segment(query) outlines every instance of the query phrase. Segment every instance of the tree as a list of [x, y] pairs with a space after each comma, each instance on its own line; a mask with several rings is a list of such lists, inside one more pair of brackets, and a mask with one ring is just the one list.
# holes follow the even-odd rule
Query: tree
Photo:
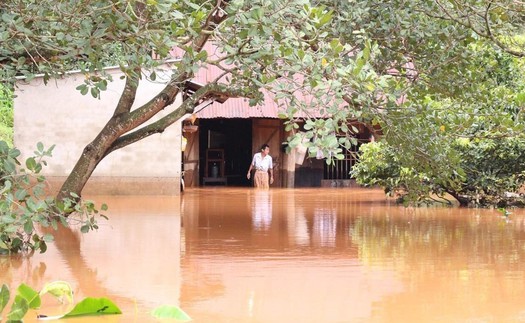
[[[52, 1], [15, 0], [1, 4], [0, 59], [3, 81], [12, 80], [15, 74], [32, 78], [35, 73], [43, 73], [46, 80], [56, 77], [74, 65], [86, 74], [86, 81], [77, 88], [82, 93], [100, 97], [110, 79], [101, 68], [109, 62], [117, 63], [126, 76], [126, 85], [113, 115], [96, 138], [86, 146], [75, 167], [61, 189], [60, 197], [79, 194], [98, 163], [111, 152], [161, 131], [192, 110], [203, 99], [224, 96], [249, 98], [252, 105], [260, 104], [263, 90], [270, 92], [283, 108], [281, 117], [287, 119], [286, 129], [294, 131], [302, 127], [309, 141], [307, 145], [311, 156], [321, 150], [328, 159], [341, 157], [342, 148], [356, 142], [352, 136], [358, 130], [348, 125], [350, 119], [382, 126], [385, 140], [406, 152], [405, 162], [412, 167], [421, 168], [444, 179], [453, 175], [454, 164], [443, 150], [445, 139], [436, 141], [432, 137], [441, 124], [440, 118], [448, 113], [460, 120], [475, 116], [477, 110], [471, 105], [457, 109], [464, 102], [476, 102], [495, 111], [494, 118], [505, 117], [499, 106], [491, 105], [492, 96], [485, 83], [475, 79], [476, 74], [467, 63], [475, 52], [472, 46], [483, 41], [456, 21], [433, 17], [426, 9], [433, 1], [397, 1], [289, 0], [256, 1], [233, 0], [140, 0]], [[181, 60], [175, 63], [170, 82], [145, 105], [132, 109], [137, 88], [143, 78], [156, 78], [155, 68], [169, 57], [172, 48], [178, 48], [184, 53]], [[211, 66], [221, 69], [222, 75], [190, 96], [170, 114], [153, 123], [147, 121], [173, 102], [199, 69]], [[436, 113], [429, 101], [452, 99], [455, 103], [444, 113]], [[307, 118], [303, 126], [299, 126], [298, 112], [308, 116], [313, 109], [328, 117], [323, 119]], [[304, 132], [298, 132], [288, 139], [291, 147], [303, 141]], [[428, 123], [409, 122], [414, 115], [425, 116]], [[207, 42], [213, 43], [217, 53], [209, 53], [204, 49]], [[336, 137], [341, 132], [348, 134], [345, 138]], [[488, 90], [480, 93], [479, 83]]]
[[525, 7], [521, 1], [481, 1], [477, 0], [461, 1], [447, 1], [435, 0], [423, 11], [428, 15], [437, 18], [451, 21], [473, 32], [478, 36], [486, 39], [499, 48], [508, 53], [517, 57], [525, 57], [525, 39], [524, 37]]
[[[191, 112], [197, 103], [207, 97], [220, 96], [243, 96], [252, 98], [252, 105], [263, 99], [260, 91], [263, 87], [275, 93], [277, 98], [290, 105], [290, 111], [295, 104], [294, 92], [301, 91], [321, 101], [337, 106], [338, 102], [325, 94], [335, 91], [333, 86], [323, 84], [323, 73], [327, 66], [344, 68], [344, 75], [356, 80], [367, 77], [370, 82], [379, 77], [366, 76], [364, 62], [348, 66], [350, 47], [331, 37], [328, 28], [332, 13], [328, 8], [314, 6], [303, 0], [269, 1], [151, 1], [103, 1], [77, 2], [75, 6], [65, 1], [48, 1], [36, 3], [28, 0], [17, 0], [2, 5], [2, 18], [5, 24], [0, 34], [6, 44], [0, 57], [8, 78], [16, 72], [30, 77], [36, 72], [43, 72], [46, 78], [55, 76], [73, 63], [79, 64], [89, 76], [84, 84], [79, 86], [80, 91], [98, 97], [110, 79], [101, 70], [107, 49], [120, 44], [119, 64], [126, 75], [126, 85], [113, 116], [100, 133], [84, 150], [71, 174], [61, 189], [61, 196], [67, 196], [70, 192], [79, 193], [98, 163], [110, 153], [150, 135], [161, 132], [182, 116]], [[185, 50], [182, 60], [175, 65], [171, 82], [145, 105], [131, 110], [141, 77], [155, 77], [154, 68], [169, 56], [169, 51], [175, 47]], [[174, 112], [152, 124], [146, 124], [151, 117], [172, 103], [198, 69], [212, 65], [224, 71], [220, 78], [206, 85], [184, 101]], [[211, 38], [220, 55], [213, 57], [202, 48]], [[369, 52], [362, 55], [366, 61], [370, 56]], [[152, 69], [148, 76], [143, 74], [146, 69]]]
[[[382, 139], [391, 147], [398, 165], [417, 174], [424, 174], [442, 183], [459, 181], [458, 174], [462, 172], [461, 154], [450, 146], [458, 138], [498, 140], [503, 137], [523, 139], [523, 116], [521, 112], [525, 97], [523, 78], [524, 73], [522, 57], [523, 48], [523, 6], [516, 6], [508, 1], [449, 1], [446, 5], [439, 1], [400, 1], [386, 3], [370, 2], [347, 3], [341, 1], [339, 14], [348, 16], [348, 23], [339, 25], [341, 35], [354, 35], [358, 32], [378, 45], [380, 52], [373, 61], [375, 71], [386, 73], [390, 70], [405, 76], [410, 80], [410, 84], [402, 83], [401, 89], [406, 95], [404, 100], [395, 106], [362, 106], [361, 113], [362, 121], [380, 124], [383, 131]], [[479, 28], [490, 26], [490, 33]], [[479, 13], [490, 12], [488, 16]]]

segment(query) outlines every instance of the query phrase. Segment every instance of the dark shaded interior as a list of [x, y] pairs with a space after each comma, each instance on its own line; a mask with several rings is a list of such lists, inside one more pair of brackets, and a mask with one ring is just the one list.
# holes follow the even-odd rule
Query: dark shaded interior
[[[252, 156], [252, 121], [249, 119], [227, 119], [218, 118], [214, 119], [199, 119], [199, 147], [200, 145], [199, 158], [201, 167], [199, 177], [200, 181], [200, 185], [203, 185], [203, 179], [206, 175], [210, 177], [214, 175], [221, 176], [222, 172], [227, 180], [227, 186], [250, 186], [250, 182], [246, 177], [246, 173], [249, 167]], [[224, 182], [207, 182], [206, 185], [224, 185]], [[222, 156], [213, 149], [223, 149], [224, 156]], [[215, 157], [219, 158], [223, 157], [224, 163], [215, 161]], [[210, 157], [214, 157], [213, 161], [209, 161]], [[219, 168], [224, 167], [223, 171]], [[215, 167], [220, 169], [212, 169]]]

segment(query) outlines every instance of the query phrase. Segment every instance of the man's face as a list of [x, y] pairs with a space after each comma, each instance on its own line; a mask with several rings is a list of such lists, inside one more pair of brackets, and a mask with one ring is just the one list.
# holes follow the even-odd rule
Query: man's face
[[267, 147], [263, 150], [263, 154], [266, 155], [268, 155], [270, 151], [270, 149], [271, 148]]

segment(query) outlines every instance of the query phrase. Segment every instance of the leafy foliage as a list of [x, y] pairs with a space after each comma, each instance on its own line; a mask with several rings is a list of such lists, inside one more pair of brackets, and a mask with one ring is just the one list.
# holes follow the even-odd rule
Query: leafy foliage
[[[82, 232], [86, 232], [98, 228], [96, 216], [100, 213], [92, 201], [84, 200], [79, 201], [78, 196], [74, 195], [67, 199], [58, 201], [45, 195], [45, 177], [39, 174], [47, 163], [45, 158], [50, 157], [54, 146], [45, 149], [43, 143], [38, 143], [33, 157], [28, 157], [23, 166], [19, 161], [20, 151], [15, 148], [10, 148], [5, 141], [0, 141], [0, 193], [2, 197], [0, 201], [0, 253], [14, 253], [39, 250], [43, 254], [47, 249], [47, 243], [53, 240], [53, 235], [39, 233], [39, 227], [57, 229], [59, 225], [67, 226], [71, 223], [80, 223]], [[66, 219], [65, 214], [74, 213], [75, 216]], [[106, 206], [102, 204], [102, 210], [107, 210]]]
[[404, 202], [416, 201], [420, 203], [434, 201], [435, 196], [445, 199], [445, 194], [449, 194], [458, 200], [461, 205], [478, 206], [487, 206], [492, 205], [502, 207], [513, 205], [525, 206], [523, 197], [517, 193], [525, 182], [525, 163], [524, 158], [525, 140], [513, 138], [487, 139], [475, 139], [471, 140], [464, 138], [455, 141], [450, 145], [450, 149], [459, 159], [460, 168], [451, 181], [442, 181], [425, 173], [406, 167], [395, 157], [394, 148], [383, 142], [370, 143], [360, 147], [360, 162], [353, 168], [352, 173], [359, 184], [367, 186], [377, 185], [383, 187], [387, 194], [399, 196]]
[[[85, 74], [84, 82], [76, 88], [82, 94], [99, 98], [112, 78], [103, 69], [109, 64], [116, 64], [125, 73], [126, 86], [113, 116], [90, 146], [92, 155], [83, 154], [61, 191], [78, 194], [101, 158], [118, 149], [164, 130], [195, 107], [204, 97], [248, 97], [250, 105], [264, 104], [264, 93], [270, 93], [281, 108], [280, 114], [290, 135], [289, 147], [304, 144], [312, 157], [322, 153], [329, 163], [332, 158], [342, 158], [342, 148], [356, 143], [353, 137], [357, 130], [349, 125], [350, 119], [382, 128], [382, 134], [403, 167], [417, 174], [425, 174], [440, 185], [453, 182], [461, 171], [460, 159], [449, 143], [462, 136], [472, 136], [464, 130], [476, 128], [477, 137], [521, 136], [525, 123], [520, 112], [525, 100], [522, 78], [523, 72], [513, 57], [522, 57], [523, 7], [503, 1], [476, 1], [396, 0], [392, 1], [300, 0], [242, 0], [222, 1], [192, 0], [122, 1], [98, 0], [89, 2], [13, 0], [1, 3], [0, 47], [1, 80], [12, 83], [16, 74], [30, 79], [40, 72], [46, 81], [74, 67]], [[168, 106], [198, 72], [208, 68], [220, 69], [221, 75], [187, 98], [179, 108], [152, 124], [146, 124], [155, 115]], [[155, 80], [161, 70], [156, 68], [173, 57], [175, 51], [177, 59], [170, 62], [170, 80], [164, 89], [142, 106], [131, 109], [140, 80], [144, 78]], [[489, 51], [496, 44], [503, 52]]]
[[1, 83], [0, 84], [0, 140], [6, 141], [7, 143], [12, 144], [13, 140], [13, 92], [11, 88]]
[[110, 300], [106, 298], [94, 298], [88, 297], [77, 304], [73, 309], [63, 316], [64, 318], [71, 317], [83, 316], [88, 315], [97, 315], [118, 314], [122, 313], [120, 309]]
[[152, 311], [152, 316], [159, 319], [171, 318], [183, 322], [190, 321], [191, 317], [180, 308], [176, 306], [163, 305], [156, 308]]

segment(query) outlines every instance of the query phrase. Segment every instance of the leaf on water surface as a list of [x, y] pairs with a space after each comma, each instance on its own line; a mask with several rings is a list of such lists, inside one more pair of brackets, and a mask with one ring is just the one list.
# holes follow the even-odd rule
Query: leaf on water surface
[[60, 302], [62, 302], [65, 297], [69, 302], [70, 304], [73, 303], [73, 292], [71, 287], [70, 284], [64, 281], [55, 281], [45, 285], [43, 289], [39, 292], [41, 296], [47, 293], [48, 293], [54, 296], [59, 299]]
[[110, 300], [106, 298], [94, 298], [88, 297], [83, 300], [74, 307], [70, 312], [63, 316], [64, 318], [76, 316], [93, 315], [122, 314], [121, 310]]
[[163, 305], [156, 308], [152, 311], [152, 316], [156, 318], [171, 318], [175, 319], [179, 321], [190, 321], [191, 319], [192, 318], [181, 309], [177, 306]]

